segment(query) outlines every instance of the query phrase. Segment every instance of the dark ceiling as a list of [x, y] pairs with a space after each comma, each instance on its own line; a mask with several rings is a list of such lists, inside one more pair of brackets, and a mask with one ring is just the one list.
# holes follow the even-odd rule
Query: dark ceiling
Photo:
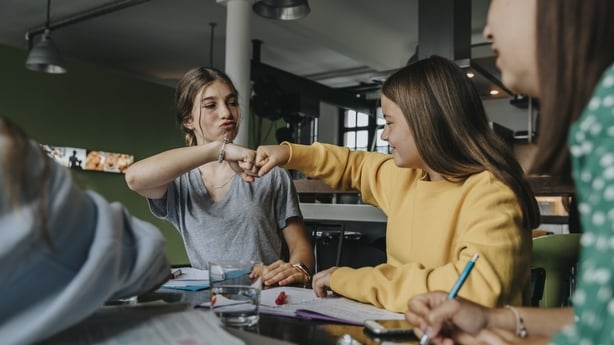
[[[94, 0], [51, 0], [51, 24], [56, 23], [108, 4], [127, 3], [126, 8], [59, 28], [53, 32], [53, 40], [66, 59], [96, 64], [140, 78], [172, 86], [183, 73], [194, 66], [209, 65], [224, 69], [226, 18], [226, 8], [222, 0], [149, 0], [132, 1]], [[253, 14], [251, 20], [251, 37], [262, 41], [261, 62], [333, 88], [344, 88], [372, 84], [378, 78], [404, 65], [414, 53], [418, 40], [418, 0], [310, 0], [311, 13], [303, 19], [292, 21], [266, 19]], [[26, 49], [25, 32], [45, 24], [47, 2], [43, 0], [1, 0], [0, 5], [0, 44]], [[478, 46], [484, 42], [481, 33], [489, 0], [472, 0], [471, 41], [475, 46], [476, 61], [496, 78], [497, 74], [491, 52]], [[490, 80], [476, 80], [476, 84], [484, 92], [495, 86]]]

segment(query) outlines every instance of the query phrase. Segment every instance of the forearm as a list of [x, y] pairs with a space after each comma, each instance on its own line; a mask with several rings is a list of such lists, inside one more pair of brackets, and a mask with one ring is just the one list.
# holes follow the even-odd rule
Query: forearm
[[312, 248], [308, 245], [299, 245], [290, 253], [289, 262], [293, 264], [300, 263], [306, 265], [309, 269], [312, 274], [314, 271], [314, 257]]
[[293, 264], [301, 263], [307, 266], [312, 274], [314, 271], [314, 258], [313, 249], [305, 232], [303, 221], [298, 218], [290, 221], [287, 226], [283, 231], [285, 239], [287, 243], [289, 251], [289, 262]]
[[[529, 336], [543, 336], [550, 337], [564, 327], [574, 323], [574, 319], [573, 308], [529, 308], [517, 307], [516, 309], [523, 321]], [[498, 308], [491, 311], [489, 317], [489, 327], [496, 328], [502, 328], [511, 331], [515, 333], [518, 326], [518, 321], [515, 314], [509, 308]]]
[[209, 162], [217, 160], [221, 146], [221, 142], [213, 142], [208, 144], [174, 149], [163, 152], [137, 162], [132, 165], [127, 169], [125, 178], [130, 189], [146, 197], [152, 197], [151, 193], [159, 194], [165, 191], [167, 185], [179, 176], [197, 167]]

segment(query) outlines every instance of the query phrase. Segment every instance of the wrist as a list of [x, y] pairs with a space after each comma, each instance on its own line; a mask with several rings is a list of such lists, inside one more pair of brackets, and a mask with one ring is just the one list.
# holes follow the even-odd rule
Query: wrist
[[307, 287], [310, 284], [311, 280], [311, 273], [308, 267], [305, 265], [301, 263], [294, 263], [296, 264], [292, 264], [293, 268], [298, 271], [303, 275], [304, 279], [303, 283], [305, 283], [303, 287]]
[[501, 328], [513, 332], [518, 338], [526, 338], [528, 334], [524, 319], [519, 309], [509, 305], [507, 305], [503, 308], [494, 309], [489, 312], [487, 328]]
[[518, 337], [523, 338], [527, 338], [528, 334], [524, 320], [523, 316], [522, 315], [519, 310], [512, 306], [506, 304], [505, 309], [509, 310], [515, 320], [514, 325], [515, 323], [515, 332]]
[[487, 312], [487, 328], [496, 328], [505, 329], [514, 332], [516, 328], [516, 320], [514, 314], [507, 308], [497, 308], [495, 309], [489, 309]]
[[225, 159], [225, 148], [229, 141], [228, 140], [226, 137], [224, 137], [220, 150], [218, 154], [218, 163], [222, 163]]

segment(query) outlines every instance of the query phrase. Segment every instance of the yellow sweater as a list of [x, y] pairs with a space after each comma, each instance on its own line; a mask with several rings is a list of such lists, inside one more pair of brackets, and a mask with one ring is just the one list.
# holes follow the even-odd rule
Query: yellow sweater
[[330, 284], [335, 293], [397, 312], [406, 312], [408, 300], [415, 295], [436, 290], [449, 291], [474, 253], [479, 253], [480, 257], [458, 295], [487, 306], [519, 305], [529, 300], [531, 244], [530, 231], [522, 228], [522, 212], [513, 191], [489, 172], [475, 174], [463, 182], [427, 181], [420, 179], [424, 174], [422, 170], [396, 167], [391, 155], [370, 152], [352, 151], [346, 148], [325, 144], [315, 143], [310, 146], [290, 144], [291, 156], [285, 168], [299, 170], [312, 177], [320, 178], [335, 189], [354, 189], [360, 191], [363, 201], [380, 208], [388, 217], [386, 235], [387, 263], [376, 266], [356, 269], [345, 267], [339, 268], [332, 274]]

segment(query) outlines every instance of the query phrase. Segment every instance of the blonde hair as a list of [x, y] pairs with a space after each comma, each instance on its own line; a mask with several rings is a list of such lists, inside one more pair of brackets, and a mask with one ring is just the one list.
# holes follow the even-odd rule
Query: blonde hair
[[197, 145], [196, 138], [193, 129], [186, 127], [185, 122], [191, 118], [194, 101], [201, 90], [216, 81], [220, 81], [228, 86], [234, 95], [238, 98], [238, 92], [231, 80], [226, 74], [214, 68], [200, 67], [187, 71], [178, 83], [176, 93], [177, 119], [182, 129], [185, 133], [185, 140], [186, 146], [193, 146]]

